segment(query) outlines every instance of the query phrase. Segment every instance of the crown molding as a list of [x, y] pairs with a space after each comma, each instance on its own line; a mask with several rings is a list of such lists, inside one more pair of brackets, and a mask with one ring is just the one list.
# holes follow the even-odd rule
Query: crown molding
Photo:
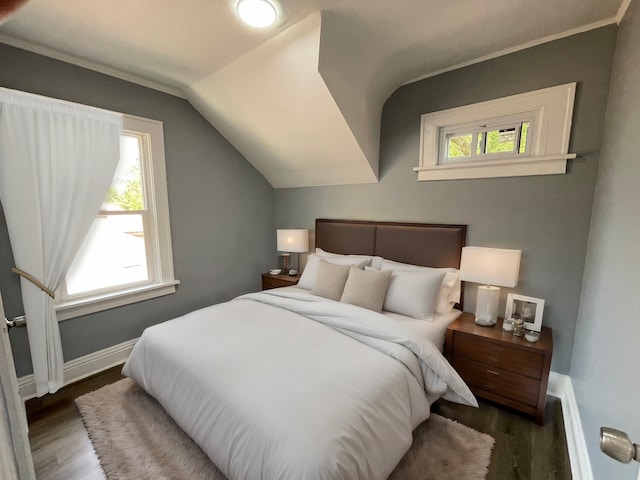
[[[616, 16], [559, 33], [544, 37], [483, 56], [425, 74], [406, 82], [401, 85], [406, 85], [451, 71], [486, 61], [550, 42], [592, 30], [613, 24], [617, 24], [622, 7], [621, 5], [620, 10]], [[628, 4], [632, 0], [623, 0]]]
[[622, 21], [630, 5], [632, 0], [623, 0], [617, 13], [616, 18], [616, 23], [619, 25]]
[[129, 82], [168, 94], [177, 97], [186, 99], [185, 94], [179, 89], [148, 80], [138, 76], [131, 74], [84, 59], [71, 55], [59, 52], [49, 48], [2, 34], [0, 34], [0, 43], [11, 46], [47, 57], [114, 77]]

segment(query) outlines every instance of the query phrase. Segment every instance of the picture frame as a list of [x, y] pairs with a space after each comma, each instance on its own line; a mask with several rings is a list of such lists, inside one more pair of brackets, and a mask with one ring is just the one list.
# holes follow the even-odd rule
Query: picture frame
[[539, 332], [541, 331], [544, 306], [546, 300], [512, 293], [507, 294], [505, 319], [512, 318], [525, 318], [524, 329]]

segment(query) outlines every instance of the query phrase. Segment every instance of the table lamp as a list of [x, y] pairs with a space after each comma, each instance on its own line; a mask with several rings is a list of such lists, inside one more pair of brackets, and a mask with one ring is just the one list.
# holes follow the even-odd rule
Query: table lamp
[[290, 252], [298, 253], [298, 261], [297, 265], [299, 269], [299, 253], [308, 251], [309, 247], [309, 231], [305, 229], [277, 229], [277, 250], [283, 252], [284, 262], [283, 267], [286, 272], [287, 268], [289, 275], [296, 275], [297, 271], [293, 269], [289, 269], [288, 261]]
[[492, 326], [496, 324], [497, 320], [500, 287], [513, 287], [517, 286], [521, 255], [521, 250], [514, 250], [480, 247], [463, 247], [461, 259], [460, 274], [460, 280], [484, 284], [478, 287], [476, 307], [476, 324], [484, 326]]

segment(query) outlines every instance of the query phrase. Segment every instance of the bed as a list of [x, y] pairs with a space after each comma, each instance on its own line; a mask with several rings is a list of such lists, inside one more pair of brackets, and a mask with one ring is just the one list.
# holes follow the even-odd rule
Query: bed
[[[316, 220], [316, 254], [312, 254], [298, 286], [248, 294], [146, 329], [122, 371], [156, 399], [183, 430], [188, 433], [229, 479], [386, 479], [412, 443], [412, 431], [428, 417], [431, 403], [441, 397], [469, 405], [477, 405], [472, 393], [439, 352], [442, 347], [398, 315], [375, 311], [344, 301], [350, 278], [389, 279], [396, 275], [394, 283], [410, 274], [382, 271], [400, 265], [438, 269], [458, 269], [466, 231], [465, 226], [326, 220]], [[323, 269], [349, 271], [340, 302], [317, 294]], [[312, 259], [320, 266], [311, 290], [304, 287], [313, 271]], [[439, 307], [444, 301], [441, 288], [430, 301]], [[449, 273], [443, 273], [437, 280], [443, 284]], [[405, 308], [404, 297], [400, 296], [399, 309]], [[455, 318], [456, 308], [450, 308], [449, 317]], [[433, 316], [421, 322], [434, 322]]]

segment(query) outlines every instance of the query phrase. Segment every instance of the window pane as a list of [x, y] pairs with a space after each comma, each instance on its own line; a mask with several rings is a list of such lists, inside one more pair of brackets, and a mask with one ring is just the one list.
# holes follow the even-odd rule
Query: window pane
[[509, 128], [505, 129], [493, 130], [486, 133], [486, 146], [485, 153], [489, 154], [507, 152], [513, 152], [515, 148], [516, 128]]
[[129, 211], [143, 210], [145, 206], [143, 194], [141, 167], [140, 159], [141, 155], [140, 137], [122, 134], [120, 141], [120, 160], [114, 178], [112, 185], [109, 190], [101, 209], [104, 211], [120, 211], [124, 210]]
[[149, 279], [147, 265], [142, 214], [122, 214], [120, 215], [101, 215], [95, 220], [87, 236], [66, 277], [68, 295], [75, 295], [91, 291], [144, 281]]
[[477, 152], [475, 154], [480, 155], [485, 153], [486, 143], [486, 132], [482, 132], [478, 134]]
[[462, 135], [452, 135], [447, 137], [447, 157], [452, 158], [467, 157], [471, 155], [472, 134], [466, 134]]
[[526, 148], [527, 136], [530, 123], [528, 122], [524, 122], [521, 127], [520, 144], [519, 149], [519, 153], [524, 153], [526, 152]]

